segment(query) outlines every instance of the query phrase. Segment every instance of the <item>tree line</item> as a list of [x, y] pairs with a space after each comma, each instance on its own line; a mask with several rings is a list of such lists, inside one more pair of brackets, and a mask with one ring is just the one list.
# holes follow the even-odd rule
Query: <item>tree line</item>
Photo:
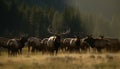
[[[51, 24], [54, 30], [59, 32], [63, 31], [65, 27], [70, 27], [71, 29], [71, 34], [75, 32], [82, 32], [86, 33], [101, 34], [108, 35], [109, 33], [111, 36], [113, 35], [111, 30], [115, 30], [117, 29], [113, 29], [117, 26], [112, 26], [113, 22], [114, 22], [118, 23], [115, 21], [120, 19], [117, 18], [116, 20], [116, 17], [113, 18], [112, 22], [108, 21], [102, 16], [98, 14], [94, 14], [82, 13], [80, 10], [73, 7], [67, 7], [69, 6], [64, 7], [64, 10], [60, 11], [48, 6], [44, 7], [39, 6], [41, 5], [36, 5], [30, 6], [24, 1], [21, 3], [18, 2], [18, 0], [0, 0], [0, 34], [2, 36], [16, 36], [21, 33], [26, 33], [31, 36], [44, 37], [48, 37], [50, 35], [47, 30], [48, 26]], [[73, 35], [68, 35], [71, 36]]]

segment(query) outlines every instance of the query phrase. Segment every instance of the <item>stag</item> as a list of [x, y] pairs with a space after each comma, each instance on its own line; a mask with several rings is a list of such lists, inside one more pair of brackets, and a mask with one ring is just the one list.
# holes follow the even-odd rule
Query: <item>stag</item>
[[14, 56], [18, 54], [16, 53], [22, 54], [22, 49], [25, 45], [26, 40], [27, 42], [27, 36], [26, 38], [25, 34], [22, 35], [21, 34], [19, 38], [14, 38], [10, 39], [7, 41], [8, 51], [8, 55], [13, 55]]
[[86, 41], [91, 47], [91, 49], [92, 47], [94, 51], [97, 50], [97, 52], [101, 52], [103, 50], [101, 49], [106, 49], [106, 47], [110, 47], [110, 45], [109, 41], [102, 38], [102, 39], [97, 38], [93, 38], [93, 36], [92, 35], [88, 35], [86, 39], [83, 41]]
[[48, 28], [48, 32], [54, 35], [52, 36], [51, 36], [48, 38], [47, 45], [49, 47], [48, 49], [52, 55], [53, 54], [54, 54], [55, 51], [56, 53], [57, 54], [62, 42], [61, 41], [61, 36], [69, 33], [70, 32], [70, 28], [66, 29], [66, 31], [64, 32], [58, 33], [53, 30], [52, 26], [49, 26]]
[[83, 33], [74, 33], [74, 37], [72, 38], [67, 38], [63, 39], [63, 47], [65, 47], [65, 50], [70, 52], [74, 52], [72, 51], [76, 52], [80, 52], [80, 50], [81, 50], [85, 49], [83, 50], [87, 49], [87, 45], [83, 42], [83, 37], [84, 37]]
[[79, 52], [80, 48], [80, 38], [78, 34], [76, 34], [73, 36], [75, 37], [70, 40], [70, 45], [72, 48], [73, 49], [75, 50], [73, 51]]
[[41, 40], [42, 53], [43, 54], [46, 52], [48, 52], [48, 48], [49, 49], [47, 45], [47, 42], [49, 38], [45, 38]]
[[119, 39], [115, 38], [102, 38], [103, 40], [107, 40], [109, 45], [110, 46], [106, 46], [106, 50], [109, 52], [116, 52], [120, 51], [120, 43]]
[[70, 46], [70, 42], [72, 38], [65, 38], [62, 40], [62, 44], [61, 49], [63, 51], [68, 51]]
[[[8, 49], [7, 42], [9, 39], [10, 38], [0, 37], [0, 48], [1, 48]], [[1, 49], [0, 50], [0, 55], [1, 53]]]
[[[32, 53], [34, 53], [41, 50], [41, 39], [36, 37], [32, 37], [28, 38], [28, 42], [27, 40], [28, 44], [28, 55], [30, 53], [30, 49]], [[32, 48], [32, 49], [31, 50], [31, 48]]]

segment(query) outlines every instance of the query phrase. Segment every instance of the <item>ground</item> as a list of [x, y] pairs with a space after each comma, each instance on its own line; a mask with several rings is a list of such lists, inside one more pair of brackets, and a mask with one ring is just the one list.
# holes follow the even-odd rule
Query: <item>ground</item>
[[47, 54], [41, 55], [43, 54], [39, 53], [29, 55], [28, 56], [26, 52], [24, 53], [22, 54], [24, 55], [20, 55], [13, 57], [13, 56], [8, 57], [7, 53], [6, 52], [2, 52], [1, 56], [0, 57], [0, 69], [120, 69], [120, 53], [104, 53], [100, 54], [99, 52], [99, 54], [91, 53], [86, 53], [82, 54], [84, 53], [79, 54], [73, 53], [69, 54], [71, 53], [60, 53], [56, 56], [52, 56]]

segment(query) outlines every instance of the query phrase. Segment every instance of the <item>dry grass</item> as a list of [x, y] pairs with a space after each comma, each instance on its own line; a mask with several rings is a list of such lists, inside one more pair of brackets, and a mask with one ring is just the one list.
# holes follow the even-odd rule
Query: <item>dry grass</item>
[[110, 54], [111, 53], [99, 54], [93, 54], [89, 53], [83, 54], [74, 54], [76, 53], [68, 54], [67, 53], [63, 54], [61, 53], [56, 56], [44, 55], [40, 54], [42, 53], [36, 53], [38, 54], [28, 56], [27, 53], [22, 54], [24, 55], [19, 55], [16, 57], [9, 57], [8, 58], [7, 53], [2, 53], [2, 55], [0, 57], [0, 69], [120, 69], [120, 55], [119, 55], [120, 53], [116, 53]]

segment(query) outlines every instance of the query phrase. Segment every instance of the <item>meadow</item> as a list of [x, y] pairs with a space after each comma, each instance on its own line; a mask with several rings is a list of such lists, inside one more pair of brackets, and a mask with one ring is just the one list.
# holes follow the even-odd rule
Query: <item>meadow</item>
[[95, 53], [88, 53], [90, 52], [86, 53], [59, 53], [58, 55], [54, 56], [52, 56], [48, 54], [43, 54], [43, 55], [39, 52], [40, 53], [32, 54], [28, 55], [27, 53], [28, 52], [24, 50], [22, 55], [13, 56], [9, 56], [8, 57], [7, 52], [2, 52], [2, 54], [0, 56], [0, 69], [120, 69], [120, 53], [97, 53], [99, 54]]

